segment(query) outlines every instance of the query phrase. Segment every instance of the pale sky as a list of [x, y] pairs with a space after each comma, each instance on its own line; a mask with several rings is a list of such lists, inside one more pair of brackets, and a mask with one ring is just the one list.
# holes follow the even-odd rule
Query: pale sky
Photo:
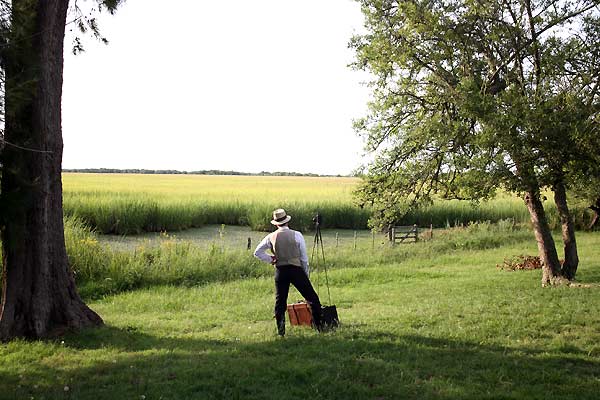
[[350, 0], [240, 0], [218, 1], [194, 0], [128, 0], [113, 17], [107, 14], [100, 19], [101, 32], [111, 41], [108, 46], [88, 38], [85, 42], [86, 52], [76, 56], [70, 54], [72, 36], [66, 40], [63, 103], [64, 168], [130, 168], [191, 170], [214, 169], [250, 172], [270, 171], [307, 172], [325, 174], [348, 174], [362, 163], [363, 145], [352, 128], [352, 120], [364, 116], [369, 95], [365, 74], [347, 67], [355, 55], [346, 46], [353, 33], [362, 31], [363, 19], [358, 2]]

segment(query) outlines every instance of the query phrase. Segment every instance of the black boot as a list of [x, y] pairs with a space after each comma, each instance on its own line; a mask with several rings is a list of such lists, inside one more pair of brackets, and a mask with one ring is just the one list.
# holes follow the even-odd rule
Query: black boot
[[278, 335], [282, 336], [282, 338], [285, 334], [285, 314], [284, 314], [280, 316], [276, 316], [276, 322]]

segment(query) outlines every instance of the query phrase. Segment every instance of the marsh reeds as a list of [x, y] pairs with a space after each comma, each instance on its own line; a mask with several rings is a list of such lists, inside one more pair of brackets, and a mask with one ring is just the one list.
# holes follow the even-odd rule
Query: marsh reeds
[[[254, 230], [265, 231], [270, 228], [269, 220], [273, 209], [283, 207], [293, 216], [293, 224], [296, 229], [311, 230], [314, 213], [319, 212], [324, 218], [322, 228], [353, 229], [369, 229], [370, 210], [356, 205], [351, 194], [359, 180], [354, 178], [309, 177], [217, 176], [159, 175], [109, 174], [63, 174], [64, 188], [64, 208], [66, 216], [76, 216], [101, 233], [127, 235], [145, 232], [176, 231], [211, 224], [219, 224], [249, 226]], [[433, 205], [407, 214], [397, 224], [441, 227], [463, 226], [473, 222], [511, 220], [515, 223], [529, 223], [529, 215], [522, 200], [515, 196], [501, 193], [493, 200], [476, 205], [465, 201], [451, 200], [436, 200]], [[590, 215], [584, 207], [572, 207], [575, 222], [580, 227], [584, 227]], [[547, 200], [545, 207], [552, 226], [559, 227], [559, 220], [552, 202]]]

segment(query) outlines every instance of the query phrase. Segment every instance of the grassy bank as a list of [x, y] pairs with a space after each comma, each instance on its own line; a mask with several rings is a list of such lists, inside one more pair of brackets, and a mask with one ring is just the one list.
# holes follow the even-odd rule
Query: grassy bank
[[[231, 241], [226, 226], [215, 239], [205, 241], [202, 245], [173, 235], [161, 234], [153, 241], [143, 241], [131, 246], [112, 246], [103, 241], [78, 219], [66, 219], [66, 234], [67, 252], [81, 292], [87, 297], [97, 298], [104, 295], [144, 287], [168, 284], [190, 286], [216, 282], [227, 282], [238, 279], [262, 277], [272, 272], [251, 256], [252, 252], [245, 249], [241, 242], [244, 236], [238, 235], [235, 245], [230, 245]], [[415, 245], [390, 247], [383, 234], [372, 237], [370, 232], [362, 232], [354, 239], [351, 232], [341, 232], [337, 240], [333, 231], [325, 231], [324, 240], [329, 268], [361, 268], [365, 266], [383, 265], [413, 258], [428, 258], [430, 254], [446, 253], [458, 250], [478, 250], [498, 247], [505, 244], [526, 241], [532, 242], [530, 230], [513, 226], [512, 221], [506, 221], [498, 224], [478, 223], [462, 228], [435, 231], [435, 240], [421, 242]], [[312, 238], [309, 233], [306, 237], [309, 251], [312, 254]], [[255, 234], [253, 243], [257, 244], [264, 234]]]
[[[337, 305], [343, 326], [335, 332], [320, 335], [306, 328], [289, 328], [285, 340], [277, 339], [271, 313], [273, 297], [272, 271], [268, 265], [254, 265], [253, 274], [242, 277], [243, 266], [213, 260], [209, 265], [217, 265], [201, 284], [181, 285], [175, 273], [160, 273], [168, 278], [160, 284], [104, 296], [90, 303], [104, 318], [107, 326], [55, 341], [13, 342], [0, 346], [0, 399], [8, 399], [274, 399], [562, 399], [595, 399], [600, 391], [600, 324], [598, 286], [600, 279], [600, 238], [597, 233], [578, 233], [581, 262], [578, 277], [581, 287], [540, 288], [540, 270], [508, 272], [495, 268], [506, 256], [537, 253], [530, 232], [484, 223], [434, 236], [432, 241], [371, 251], [367, 237], [355, 252], [351, 244], [326, 249], [332, 265], [329, 275], [333, 303]], [[238, 277], [221, 275], [227, 266], [237, 271]], [[190, 273], [198, 266], [171, 264]], [[102, 274], [87, 278], [93, 281], [104, 279]], [[177, 256], [176, 250], [157, 257]], [[251, 265], [248, 255], [238, 255]], [[80, 270], [78, 280], [87, 273]]]
[[[522, 199], [514, 195], [500, 192], [494, 199], [475, 206], [467, 201], [451, 200], [437, 201], [429, 207], [409, 213], [404, 217], [401, 223], [407, 225], [417, 224], [423, 226], [431, 224], [435, 227], [446, 227], [463, 225], [472, 222], [490, 221], [494, 223], [502, 220], [511, 219], [520, 224], [530, 224], [530, 216]], [[572, 199], [569, 206], [576, 229], [582, 230], [587, 228], [592, 218], [592, 214], [587, 205], [578, 200]], [[547, 196], [543, 196], [543, 204], [551, 229], [560, 229], [560, 218], [553, 200], [547, 200], [553, 196], [547, 192]]]
[[258, 231], [269, 229], [273, 209], [284, 207], [294, 218], [294, 224], [298, 229], [307, 230], [313, 226], [312, 219], [317, 212], [327, 216], [325, 223], [326, 227], [344, 229], [366, 229], [369, 216], [368, 211], [354, 206], [350, 203], [327, 201], [275, 201], [269, 198], [261, 201], [234, 199], [228, 200], [206, 200], [201, 198], [156, 196], [143, 194], [104, 194], [75, 192], [64, 194], [64, 205], [65, 215], [79, 217], [102, 233], [119, 234], [136, 234], [144, 232], [177, 231], [212, 224], [219, 224], [249, 226]]

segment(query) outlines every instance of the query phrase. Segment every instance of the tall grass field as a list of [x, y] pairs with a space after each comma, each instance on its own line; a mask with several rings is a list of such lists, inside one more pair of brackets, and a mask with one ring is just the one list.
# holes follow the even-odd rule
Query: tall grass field
[[170, 231], [202, 226], [208, 224], [221, 224], [249, 226], [256, 230], [265, 230], [269, 228], [272, 210], [283, 206], [292, 214], [297, 228], [309, 229], [313, 213], [320, 212], [327, 215], [327, 224], [332, 227], [358, 229], [367, 227], [368, 211], [353, 206], [352, 193], [357, 181], [351, 178], [273, 177], [233, 176], [103, 174], [87, 174], [65, 173], [63, 177], [65, 214], [77, 216], [104, 233], [130, 234], [145, 231]]
[[[244, 176], [157, 175], [63, 173], [65, 215], [78, 217], [102, 233], [125, 234], [134, 234], [142, 232], [174, 231], [211, 224], [222, 224], [248, 226], [255, 230], [268, 230], [272, 209], [283, 207], [294, 217], [292, 224], [296, 229], [309, 230], [312, 226], [312, 218], [317, 211], [324, 215], [324, 228], [367, 229], [370, 214], [368, 208], [360, 208], [354, 202], [352, 193], [359, 182], [358, 178], [338, 177], [278, 177]], [[501, 194], [494, 200], [475, 206], [463, 201], [440, 201], [427, 208], [413, 212], [405, 217], [399, 224], [441, 227], [462, 225], [477, 221], [489, 221], [493, 222], [511, 218], [517, 223], [529, 221], [529, 216], [521, 199], [507, 194]], [[583, 226], [589, 217], [584, 207], [572, 207], [579, 226]], [[554, 226], [558, 224], [554, 205], [549, 201], [545, 204]]]

